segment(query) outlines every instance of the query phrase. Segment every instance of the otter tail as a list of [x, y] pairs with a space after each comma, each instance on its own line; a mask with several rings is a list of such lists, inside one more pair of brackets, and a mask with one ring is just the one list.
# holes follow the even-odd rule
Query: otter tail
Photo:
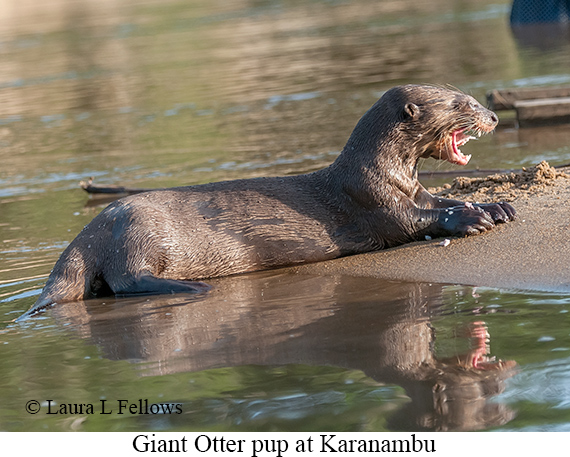
[[56, 303], [48, 297], [42, 299], [38, 299], [32, 307], [27, 311], [14, 320], [14, 322], [20, 322], [45, 309]]
[[96, 263], [95, 259], [81, 254], [72, 244], [64, 252], [54, 267], [39, 298], [29, 310], [15, 320], [17, 323], [55, 304], [78, 301], [90, 298], [106, 296], [125, 296], [148, 295], [182, 293], [204, 293], [211, 289], [210, 285], [199, 281], [159, 278], [147, 272], [142, 271], [135, 275], [131, 274], [124, 274], [118, 279], [111, 274], [107, 275], [112, 279], [108, 282], [104, 279], [105, 275], [95, 267]]
[[91, 266], [92, 262], [77, 253], [77, 251], [70, 245], [63, 253], [55, 265], [39, 297], [33, 306], [26, 312], [15, 320], [17, 322], [21, 321], [57, 303], [61, 303], [81, 300], [90, 296], [92, 287], [96, 282], [96, 273]]

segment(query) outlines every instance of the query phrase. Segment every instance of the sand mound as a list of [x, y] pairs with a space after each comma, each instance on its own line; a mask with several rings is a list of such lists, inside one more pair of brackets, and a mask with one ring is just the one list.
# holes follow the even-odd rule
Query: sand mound
[[428, 189], [432, 194], [448, 198], [461, 199], [468, 198], [473, 201], [483, 202], [494, 201], [512, 201], [522, 198], [529, 198], [530, 195], [537, 194], [547, 191], [554, 184], [557, 179], [570, 177], [566, 172], [560, 171], [549, 165], [545, 160], [533, 167], [523, 168], [521, 172], [513, 172], [473, 178], [465, 177], [456, 177], [452, 184], [447, 184], [442, 187]]

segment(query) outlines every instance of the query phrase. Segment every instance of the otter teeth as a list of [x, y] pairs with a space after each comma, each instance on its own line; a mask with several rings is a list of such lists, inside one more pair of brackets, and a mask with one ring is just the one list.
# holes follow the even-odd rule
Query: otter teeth
[[466, 144], [468, 141], [473, 140], [477, 140], [478, 138], [474, 136], [470, 135], [466, 135], [459, 139], [456, 139], [456, 145], [460, 147]]

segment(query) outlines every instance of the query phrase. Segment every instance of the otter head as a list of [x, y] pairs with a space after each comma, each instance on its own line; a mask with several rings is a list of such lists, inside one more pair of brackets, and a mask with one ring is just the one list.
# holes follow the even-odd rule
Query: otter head
[[469, 161], [471, 156], [462, 154], [460, 148], [468, 142], [494, 130], [498, 122], [496, 114], [480, 105], [474, 98], [457, 90], [453, 90], [432, 86], [405, 85], [393, 88], [383, 96], [391, 98], [396, 97], [400, 102], [396, 104], [401, 109], [399, 130], [413, 142], [418, 157], [431, 157], [460, 165], [466, 165]]

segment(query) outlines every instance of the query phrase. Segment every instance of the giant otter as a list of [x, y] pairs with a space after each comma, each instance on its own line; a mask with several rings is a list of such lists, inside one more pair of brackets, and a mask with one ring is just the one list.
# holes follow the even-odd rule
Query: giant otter
[[470, 159], [458, 149], [475, 136], [493, 131], [498, 121], [496, 115], [483, 107], [472, 97], [458, 91], [434, 86], [406, 85], [390, 89], [368, 111], [357, 124], [342, 152], [332, 165], [316, 172], [295, 176], [247, 179], [152, 191], [124, 198], [111, 204], [92, 220], [65, 250], [56, 264], [38, 300], [23, 317], [54, 304], [107, 295], [153, 294], [206, 291], [209, 286], [196, 280], [322, 260], [387, 248], [431, 236], [472, 235], [492, 229], [496, 223], [515, 219], [515, 211], [508, 203], [472, 204], [433, 197], [417, 180], [418, 159], [432, 157], [464, 166]]

